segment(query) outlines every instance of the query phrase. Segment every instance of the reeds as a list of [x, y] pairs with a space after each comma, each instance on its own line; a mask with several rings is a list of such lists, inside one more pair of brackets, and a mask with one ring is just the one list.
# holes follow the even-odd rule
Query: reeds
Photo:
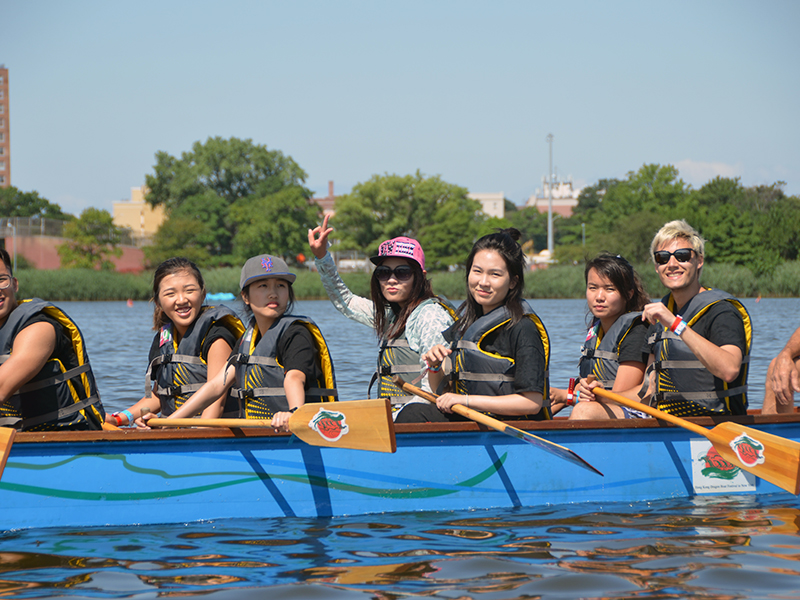
[[[21, 269], [15, 272], [20, 284], [19, 298], [39, 297], [51, 301], [76, 301], [149, 300], [151, 293], [152, 273], [133, 274], [77, 269], [45, 270]], [[746, 267], [728, 264], [708, 264], [704, 266], [701, 281], [704, 285], [724, 290], [738, 297], [800, 297], [800, 260], [779, 265], [772, 274], [757, 277]], [[527, 272], [525, 276], [525, 298], [583, 298], [585, 291], [583, 264], [571, 265], [558, 265], [545, 269]], [[454, 300], [464, 299], [466, 292], [465, 271], [430, 273], [434, 292]], [[203, 275], [209, 293], [229, 292], [238, 295], [240, 270], [236, 268], [205, 269]], [[293, 285], [297, 299], [326, 299], [327, 295], [317, 273], [309, 270], [297, 270], [297, 279]], [[657, 299], [665, 294], [652, 263], [635, 266], [650, 296]], [[343, 279], [354, 294], [369, 297], [370, 273], [341, 273]]]

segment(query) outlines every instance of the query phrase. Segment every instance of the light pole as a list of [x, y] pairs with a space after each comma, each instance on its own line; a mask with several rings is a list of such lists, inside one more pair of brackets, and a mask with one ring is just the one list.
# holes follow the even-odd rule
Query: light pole
[[17, 258], [16, 233], [16, 229], [15, 225], [11, 225], [10, 219], [6, 221], [6, 228], [12, 230], [13, 250], [13, 262], [12, 271], [16, 274]]
[[552, 150], [553, 134], [548, 134], [546, 140], [549, 145], [549, 173], [548, 177], [549, 181], [548, 186], [548, 246], [548, 251], [552, 260], [554, 248], [553, 233], [552, 195], [553, 176], [552, 157]]

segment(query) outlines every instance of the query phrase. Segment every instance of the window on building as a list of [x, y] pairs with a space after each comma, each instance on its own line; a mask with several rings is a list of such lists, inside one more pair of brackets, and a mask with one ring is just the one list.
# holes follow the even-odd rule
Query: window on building
[[5, 183], [5, 177], [1, 175], [0, 176], [0, 185], [6, 184]]
[[4, 171], [6, 167], [5, 168], [5, 163], [4, 161], [0, 161], [0, 171]]
[[4, 97], [4, 90], [0, 90], [0, 99], [3, 99]]
[[4, 80], [4, 78], [1, 74], [0, 76], [0, 85], [3, 84]]
[[5, 153], [5, 148], [1, 146], [0, 147], [0, 156], [4, 155]]
[[4, 118], [0, 118], [0, 127], [5, 127], [5, 122]]
[[2, 104], [0, 104], [0, 113], [4, 113], [5, 106]]
[[3, 142], [4, 140], [4, 132], [0, 132], [0, 142]]

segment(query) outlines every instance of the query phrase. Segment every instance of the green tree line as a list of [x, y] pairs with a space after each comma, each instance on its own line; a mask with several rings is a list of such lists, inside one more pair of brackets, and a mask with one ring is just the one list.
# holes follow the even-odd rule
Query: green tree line
[[[148, 204], [165, 207], [166, 218], [145, 254], [152, 266], [175, 254], [189, 257], [203, 267], [238, 267], [247, 257], [264, 252], [276, 253], [294, 264], [307, 252], [307, 230], [321, 222], [322, 214], [305, 185], [306, 173], [291, 157], [248, 139], [212, 137], [177, 157], [157, 151], [152, 174], [146, 174]], [[706, 263], [744, 267], [752, 273], [752, 280], [773, 275], [780, 264], [797, 260], [800, 249], [800, 197], [785, 195], [783, 182], [746, 188], [738, 178], [715, 178], [696, 190], [682, 180], [674, 165], [645, 164], [622, 179], [602, 179], [582, 190], [572, 217], [554, 219], [555, 259], [562, 264], [576, 264], [604, 250], [619, 253], [638, 265], [649, 260], [649, 244], [654, 234], [664, 222], [683, 217], [707, 239]], [[547, 216], [534, 208], [519, 208], [507, 200], [504, 219], [488, 218], [480, 209], [480, 203], [468, 198], [466, 188], [419, 172], [406, 175], [391, 174], [375, 175], [336, 200], [333, 239], [337, 249], [373, 254], [382, 240], [401, 235], [419, 238], [426, 252], [426, 266], [430, 272], [462, 267], [475, 239], [497, 228], [513, 226], [521, 230], [525, 250], [538, 251], [547, 245]], [[36, 194], [10, 188], [0, 191], [0, 216], [35, 216], [68, 219], [66, 234], [69, 240], [60, 251], [64, 265], [79, 268], [109, 268], [123, 232], [115, 228], [107, 211], [89, 208], [76, 218]]]

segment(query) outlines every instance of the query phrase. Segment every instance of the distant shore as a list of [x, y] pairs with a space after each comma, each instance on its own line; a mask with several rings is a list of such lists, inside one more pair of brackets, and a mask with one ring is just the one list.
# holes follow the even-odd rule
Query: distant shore
[[[15, 274], [19, 280], [21, 298], [38, 297], [51, 301], [145, 301], [151, 298], [152, 272], [133, 274], [78, 269], [42, 270], [21, 269]], [[755, 297], [800, 297], [800, 261], [782, 263], [772, 273], [757, 277], [749, 268], [728, 264], [707, 264], [703, 269], [701, 283], [706, 286], [720, 288], [740, 298]], [[525, 278], [525, 297], [530, 298], [582, 298], [584, 294], [584, 266], [579, 265], [555, 265], [545, 269], [527, 272]], [[240, 270], [236, 268], [203, 269], [206, 286], [209, 293], [231, 293], [238, 296]], [[429, 273], [435, 293], [454, 300], [463, 299], [465, 294], [465, 279], [463, 271]], [[297, 300], [328, 299], [317, 273], [298, 267], [294, 289]], [[651, 297], [660, 297], [665, 293], [652, 265], [637, 265], [636, 269], [642, 278]], [[370, 273], [344, 272], [341, 277], [355, 294], [368, 297]]]

